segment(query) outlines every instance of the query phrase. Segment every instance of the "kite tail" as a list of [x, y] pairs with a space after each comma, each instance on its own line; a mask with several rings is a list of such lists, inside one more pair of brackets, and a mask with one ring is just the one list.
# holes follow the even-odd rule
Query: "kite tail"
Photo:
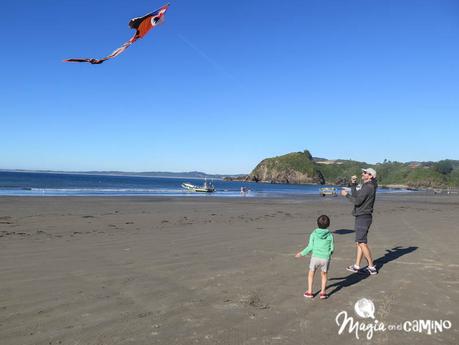
[[128, 41], [126, 42], [120, 47], [115, 50], [109, 55], [101, 59], [89, 58], [73, 58], [64, 60], [64, 62], [86, 62], [92, 64], [100, 64], [107, 60], [115, 57], [119, 55], [125, 51], [131, 44], [135, 42], [135, 37], [133, 37]]

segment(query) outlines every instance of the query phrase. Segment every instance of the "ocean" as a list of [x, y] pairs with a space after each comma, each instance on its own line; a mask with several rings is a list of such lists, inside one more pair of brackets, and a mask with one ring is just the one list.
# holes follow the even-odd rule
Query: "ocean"
[[[0, 171], [0, 196], [163, 196], [186, 197], [297, 197], [309, 195], [319, 195], [319, 188], [332, 186], [285, 184], [275, 184], [213, 180], [207, 180], [212, 182], [217, 190], [213, 193], [197, 193], [184, 190], [181, 185], [184, 181], [197, 185], [202, 185], [205, 181], [201, 179], [154, 177], [87, 174], [65, 173], [19, 172]], [[406, 190], [380, 189], [379, 192], [398, 192]], [[241, 187], [247, 188], [249, 192], [241, 194]]]

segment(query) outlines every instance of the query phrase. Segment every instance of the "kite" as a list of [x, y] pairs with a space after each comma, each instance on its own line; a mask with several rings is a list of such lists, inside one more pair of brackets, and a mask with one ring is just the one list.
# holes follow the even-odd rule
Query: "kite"
[[160, 24], [164, 21], [165, 12], [168, 10], [169, 4], [163, 6], [159, 9], [153, 12], [147, 14], [141, 17], [134, 18], [129, 21], [129, 27], [136, 30], [136, 32], [133, 37], [126, 42], [120, 47], [115, 50], [109, 55], [101, 59], [89, 58], [72, 58], [64, 60], [64, 62], [86, 62], [92, 64], [100, 64], [107, 60], [115, 57], [119, 55], [123, 52], [137, 40], [137, 39], [142, 38], [154, 27]]

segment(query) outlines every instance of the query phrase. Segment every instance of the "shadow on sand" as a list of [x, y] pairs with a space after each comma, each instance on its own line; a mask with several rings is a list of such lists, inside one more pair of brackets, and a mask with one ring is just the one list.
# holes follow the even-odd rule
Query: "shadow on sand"
[[[397, 259], [402, 256], [411, 253], [419, 248], [415, 246], [405, 247], [398, 246], [391, 249], [386, 249], [385, 255], [373, 261], [379, 272], [385, 264], [392, 261]], [[329, 279], [330, 281], [335, 280], [340, 280], [337, 282], [327, 286], [327, 289], [334, 288], [334, 289], [328, 292], [329, 296], [333, 295], [343, 288], [351, 286], [367, 278], [370, 275], [367, 273], [352, 273], [345, 277], [333, 278]]]
[[355, 231], [356, 230], [344, 229], [338, 229], [333, 232], [334, 234], [343, 235], [351, 233], [354, 233]]

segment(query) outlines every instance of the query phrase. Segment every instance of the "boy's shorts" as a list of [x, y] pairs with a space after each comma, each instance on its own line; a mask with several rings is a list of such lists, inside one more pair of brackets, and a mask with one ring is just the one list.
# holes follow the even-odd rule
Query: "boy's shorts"
[[367, 237], [368, 231], [372, 223], [372, 215], [363, 215], [359, 216], [356, 216], [355, 219], [355, 241], [359, 243], [367, 243]]
[[329, 268], [330, 260], [316, 257], [311, 257], [309, 269], [311, 271], [316, 271], [316, 269], [320, 268], [322, 272], [327, 272]]

